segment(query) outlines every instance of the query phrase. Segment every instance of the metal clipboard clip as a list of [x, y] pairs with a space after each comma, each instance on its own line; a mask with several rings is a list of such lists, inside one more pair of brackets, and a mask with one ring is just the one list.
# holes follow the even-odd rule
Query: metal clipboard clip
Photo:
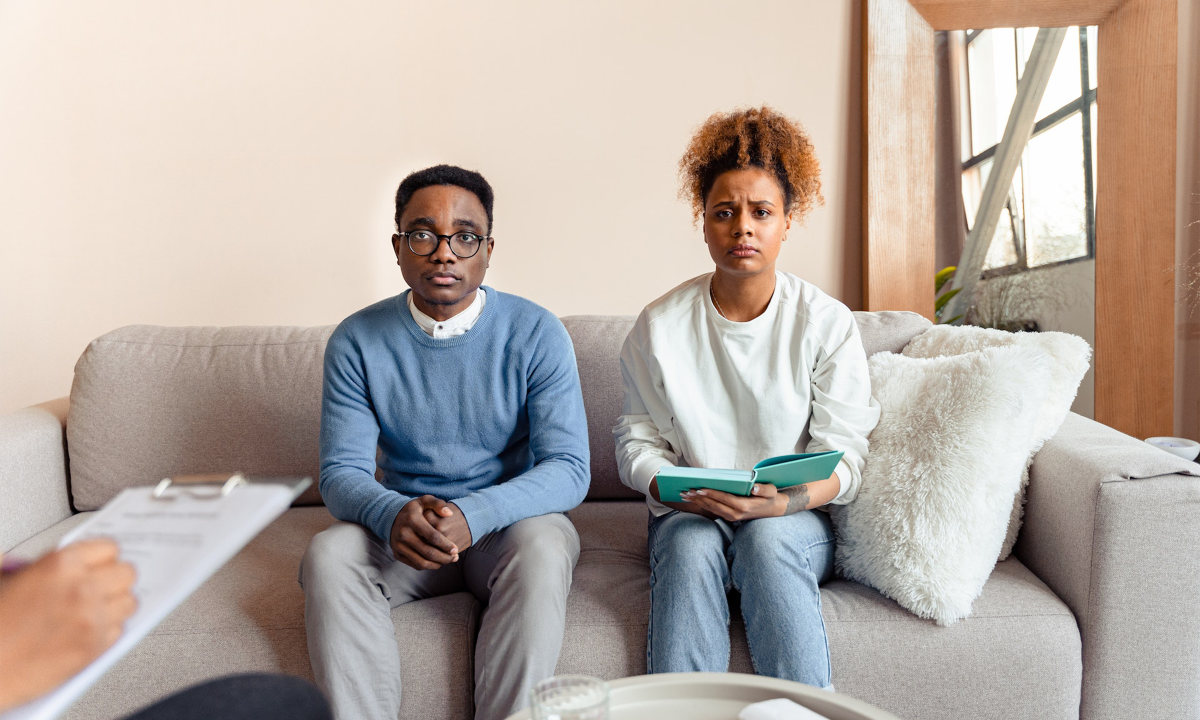
[[247, 479], [240, 471], [231, 475], [220, 473], [182, 476], [162, 479], [151, 492], [151, 497], [156, 500], [173, 500], [183, 494], [196, 499], [216, 499], [226, 497], [239, 487], [248, 483]]

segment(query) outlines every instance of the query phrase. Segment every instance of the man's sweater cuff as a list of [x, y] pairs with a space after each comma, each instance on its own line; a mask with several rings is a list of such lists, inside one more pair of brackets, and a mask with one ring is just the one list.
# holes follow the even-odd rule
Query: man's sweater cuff
[[472, 544], [477, 543], [482, 537], [503, 527], [502, 519], [495, 510], [493, 503], [481, 497], [477, 494], [472, 494], [451, 501], [462, 513], [470, 531]]
[[369, 528], [390, 547], [391, 532], [397, 516], [400, 511], [412, 498], [397, 492], [391, 492], [377, 507], [372, 509]]
[[673, 467], [673, 463], [662, 457], [649, 457], [636, 464], [631, 473], [631, 480], [635, 489], [648, 496], [651, 482], [658, 471], [665, 467]]

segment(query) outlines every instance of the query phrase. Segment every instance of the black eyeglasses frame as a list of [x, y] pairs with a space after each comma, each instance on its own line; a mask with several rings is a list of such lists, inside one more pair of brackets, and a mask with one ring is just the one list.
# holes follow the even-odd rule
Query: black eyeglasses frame
[[[395, 236], [404, 238], [409, 251], [419, 257], [428, 257], [436, 253], [444, 239], [453, 255], [460, 259], [469, 259], [477, 255], [481, 247], [492, 240], [492, 236], [485, 236], [475, 233], [465, 231], [448, 235], [439, 234], [429, 230], [422, 229], [405, 232], [398, 232]], [[437, 237], [437, 242], [429, 252], [424, 254], [417, 252], [411, 245], [411, 235], [418, 232], [428, 233]], [[451, 242], [452, 238], [463, 235], [468, 235], [479, 239], [480, 241], [474, 252], [469, 255], [460, 255], [454, 248]]]

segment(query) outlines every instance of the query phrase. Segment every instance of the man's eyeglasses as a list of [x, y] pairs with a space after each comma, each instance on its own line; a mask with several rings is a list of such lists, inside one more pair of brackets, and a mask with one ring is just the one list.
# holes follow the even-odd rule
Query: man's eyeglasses
[[481, 246], [491, 238], [468, 232], [461, 232], [450, 235], [440, 235], [428, 230], [415, 230], [408, 232], [401, 232], [397, 235], [406, 239], [409, 248], [415, 255], [425, 257], [432, 255], [440, 244], [445, 238], [452, 253], [460, 259], [468, 259], [477, 254]]

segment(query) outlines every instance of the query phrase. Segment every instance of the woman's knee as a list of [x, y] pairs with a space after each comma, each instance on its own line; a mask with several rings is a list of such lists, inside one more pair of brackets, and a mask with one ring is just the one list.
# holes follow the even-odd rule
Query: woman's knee
[[685, 575], [698, 575], [708, 571], [719, 571], [727, 565], [725, 558], [725, 539], [715, 522], [697, 515], [679, 513], [659, 521], [653, 532], [653, 544], [651, 550], [651, 561], [657, 572], [664, 570], [678, 570]]
[[780, 518], [763, 518], [744, 523], [737, 529], [732, 544], [732, 553], [735, 563], [752, 564], [772, 564], [784, 562], [810, 568], [817, 574], [822, 574], [825, 563], [825, 556], [831, 554], [833, 545], [832, 531], [826, 518], [811, 517], [817, 514], [810, 511]]
[[[834, 541], [832, 528], [825, 517], [808, 517], [787, 516], [764, 518], [744, 523], [738, 528], [730, 549], [734, 582], [759, 575], [763, 572], [776, 572], [785, 566], [801, 576], [809, 576], [812, 583], [819, 584], [827, 580], [833, 571], [833, 559]], [[810, 511], [801, 513], [797, 516], [817, 515]]]

